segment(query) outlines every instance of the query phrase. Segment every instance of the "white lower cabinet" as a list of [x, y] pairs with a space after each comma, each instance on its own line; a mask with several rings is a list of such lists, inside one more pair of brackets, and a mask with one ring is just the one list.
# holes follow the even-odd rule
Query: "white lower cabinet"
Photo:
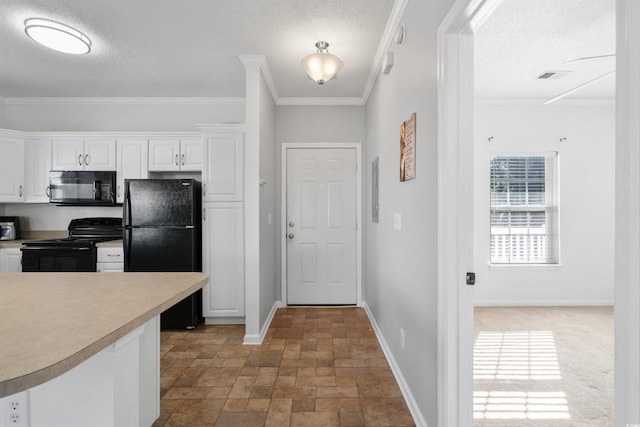
[[243, 206], [242, 202], [210, 202], [203, 204], [203, 271], [209, 275], [209, 282], [203, 289], [203, 317], [220, 318], [241, 318], [245, 316], [244, 283], [244, 231]]
[[124, 253], [122, 247], [97, 247], [97, 272], [124, 272]]
[[18, 272], [22, 272], [21, 261], [21, 253], [20, 248], [7, 248], [3, 249], [0, 249], [0, 273]]

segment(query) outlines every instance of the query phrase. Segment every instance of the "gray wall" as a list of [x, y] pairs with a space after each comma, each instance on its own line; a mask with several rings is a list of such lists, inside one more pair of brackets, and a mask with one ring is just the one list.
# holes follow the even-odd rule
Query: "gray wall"
[[145, 99], [93, 98], [38, 98], [34, 99], [24, 98], [4, 99], [3, 128], [25, 131], [113, 131], [131, 132], [140, 131], [197, 131], [196, 124], [228, 123], [245, 123], [245, 104], [243, 98], [213, 98], [193, 99], [149, 98]]
[[260, 178], [265, 181], [266, 185], [260, 187], [260, 287], [259, 320], [261, 329], [265, 323], [274, 304], [279, 298], [279, 268], [275, 249], [277, 244], [275, 223], [277, 223], [276, 215], [276, 194], [278, 190], [275, 185], [276, 166], [275, 162], [276, 148], [275, 123], [275, 113], [276, 109], [273, 99], [263, 78], [261, 76], [260, 93]]
[[[367, 105], [367, 138], [364, 163], [366, 168], [365, 185], [365, 299], [379, 326], [380, 330], [410, 389], [424, 418], [430, 426], [437, 426], [437, 201], [437, 64], [436, 54], [437, 28], [453, 2], [448, 0], [415, 0], [408, 3], [402, 21], [406, 26], [405, 44], [401, 46], [393, 45], [394, 65], [389, 75], [380, 75]], [[399, 127], [414, 111], [417, 115], [416, 128], [416, 179], [404, 182], [399, 182]], [[375, 224], [371, 222], [371, 162], [379, 156], [379, 223]], [[394, 216], [401, 213], [401, 231], [394, 230]], [[405, 349], [400, 346], [400, 328], [405, 331]]]

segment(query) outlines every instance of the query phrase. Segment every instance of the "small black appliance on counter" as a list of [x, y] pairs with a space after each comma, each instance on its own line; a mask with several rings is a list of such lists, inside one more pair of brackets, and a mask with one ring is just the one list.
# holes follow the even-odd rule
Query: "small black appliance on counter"
[[[123, 237], [125, 272], [202, 272], [201, 201], [201, 183], [192, 179], [125, 179], [125, 195], [123, 207]], [[202, 292], [200, 289], [161, 314], [161, 328], [183, 328], [192, 329], [202, 321]]]
[[0, 240], [4, 241], [7, 240], [15, 240], [20, 239], [20, 228], [19, 217], [15, 216], [0, 216]]

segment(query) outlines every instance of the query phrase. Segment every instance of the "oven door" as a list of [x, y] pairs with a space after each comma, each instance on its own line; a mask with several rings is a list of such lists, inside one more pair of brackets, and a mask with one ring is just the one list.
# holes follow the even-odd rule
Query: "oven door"
[[40, 246], [24, 246], [21, 248], [22, 254], [22, 272], [96, 272], [97, 251], [95, 247], [62, 247]]

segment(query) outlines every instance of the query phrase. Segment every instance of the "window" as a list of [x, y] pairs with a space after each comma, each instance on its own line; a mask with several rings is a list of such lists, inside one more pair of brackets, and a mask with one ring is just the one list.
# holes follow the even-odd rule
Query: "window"
[[492, 264], [558, 264], [557, 223], [557, 152], [532, 155], [499, 155], [491, 157], [490, 166], [490, 251]]

